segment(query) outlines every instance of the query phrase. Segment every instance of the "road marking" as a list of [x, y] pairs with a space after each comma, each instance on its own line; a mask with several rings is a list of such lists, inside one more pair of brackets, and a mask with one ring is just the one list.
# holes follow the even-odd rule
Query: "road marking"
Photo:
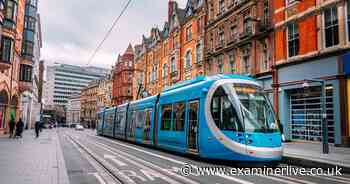
[[[125, 175], [116, 168], [111, 165], [111, 164], [107, 162], [103, 159], [100, 158], [96, 155], [93, 156], [106, 167], [112, 170], [114, 174], [115, 173], [118, 177], [118, 178], [122, 178], [123, 181], [129, 184], [137, 184], [134, 181], [127, 176]], [[77, 140], [75, 140], [76, 142], [80, 144], [80, 146], [84, 148], [88, 152], [91, 154], [93, 154], [93, 152], [92, 151]], [[70, 140], [71, 142], [77, 146], [79, 146], [72, 140]]]
[[340, 179], [344, 180], [349, 181], [350, 184], [350, 178], [343, 177], [337, 176], [330, 176], [336, 178], [336, 179]]
[[[88, 135], [88, 136], [95, 137], [99, 138], [100, 139], [106, 140], [107, 142], [111, 142], [111, 143], [119, 145], [132, 149], [148, 154], [156, 157], [170, 161], [181, 165], [186, 165], [187, 163], [170, 158], [165, 157], [160, 155], [157, 155], [153, 153], [143, 150], [127, 145], [104, 138], [101, 137]], [[231, 176], [221, 175], [217, 175], [217, 176], [233, 181], [243, 184], [253, 184], [253, 183], [248, 181], [239, 179]], [[101, 144], [105, 146], [107, 146], [113, 149], [115, 149], [107, 145], [100, 143], [95, 143], [97, 144]], [[194, 168], [197, 168], [197, 166], [195, 165], [190, 165]], [[174, 173], [162, 168], [163, 172], [165, 170], [171, 173]], [[129, 157], [131, 156], [130, 154]], [[180, 175], [175, 175], [178, 176]], [[295, 184], [294, 182], [293, 184]]]
[[132, 177], [137, 178], [143, 182], [148, 182], [146, 181], [148, 180], [143, 177], [139, 175], [134, 171], [130, 170], [122, 170], [121, 172], [129, 177]]
[[89, 174], [93, 174], [99, 182], [101, 184], [106, 184], [106, 183], [102, 178], [102, 176], [98, 174], [99, 173], [101, 173], [103, 175], [107, 182], [111, 184], [114, 183], [113, 180], [110, 175], [105, 172], [91, 157], [87, 156], [87, 154], [74, 142], [67, 136], [66, 135], [66, 139], [72, 143], [73, 147], [74, 147], [79, 151], [82, 156], [86, 158], [86, 160], [99, 172], [97, 173], [91, 173]]
[[228, 180], [230, 180], [238, 183], [245, 184], [254, 184], [254, 183], [244, 180], [243, 180], [233, 177], [225, 175], [216, 175], [219, 176]]
[[98, 173], [90, 173], [95, 176], [95, 177], [98, 181], [100, 184], [106, 184], [106, 183]]
[[270, 176], [260, 175], [259, 174], [260, 177], [276, 181], [288, 184], [300, 184], [292, 181], [291, 181], [278, 178]]
[[127, 164], [117, 159], [115, 156], [111, 155], [104, 155], [104, 159], [108, 159], [111, 160], [119, 166], [121, 167], [126, 166], [127, 166]]
[[307, 184], [316, 184], [316, 183], [309, 181], [299, 179], [286, 176], [278, 175], [274, 176], [277, 177], [286, 179], [302, 183]]
[[348, 181], [344, 181], [342, 180], [329, 177], [323, 177], [314, 175], [310, 175], [313, 177], [325, 179], [327, 180], [339, 182], [348, 184], [350, 182]]
[[[154, 172], [157, 172], [148, 167], [135, 161], [128, 158], [126, 157], [130, 157], [130, 155], [126, 155], [121, 152], [114, 151], [108, 148], [109, 146], [98, 143], [95, 143], [91, 142], [91, 144], [93, 144], [103, 149], [115, 154], [120, 153], [117, 155], [130, 163], [139, 167], [145, 170], [150, 170]], [[164, 175], [160, 173], [159, 172], [159, 177], [160, 175], [162, 179], [172, 184], [181, 184], [175, 180], [171, 179], [171, 178]], [[104, 146], [101, 146], [102, 145]], [[123, 155], [125, 156], [122, 156]]]
[[106, 138], [104, 138], [96, 136], [88, 135], [89, 136], [94, 137], [105, 140], [106, 141], [111, 143], [116, 144], [132, 149], [137, 150], [137, 151], [145, 153], [152, 156], [160, 158], [166, 160], [182, 165], [189, 164], [178, 160], [177, 160], [170, 158], [150, 152], [140, 149], [127, 145], [120, 143], [116, 141], [112, 141]]

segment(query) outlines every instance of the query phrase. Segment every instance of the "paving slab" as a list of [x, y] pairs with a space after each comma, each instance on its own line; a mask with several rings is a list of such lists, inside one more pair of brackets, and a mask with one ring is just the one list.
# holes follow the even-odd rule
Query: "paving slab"
[[302, 165], [313, 167], [320, 167], [327, 168], [334, 167], [338, 166], [343, 168], [343, 171], [349, 173], [350, 171], [350, 148], [336, 147], [330, 144], [329, 149], [329, 154], [322, 154], [322, 143], [296, 142], [291, 142], [283, 144], [284, 149], [284, 153], [283, 155], [285, 160]]
[[4, 136], [0, 137], [0, 173], [1, 183], [12, 184], [69, 184], [69, 182], [65, 164], [62, 151], [56, 130], [54, 129], [44, 129], [39, 138], [35, 138], [33, 130], [28, 130], [23, 133], [23, 138], [10, 139], [8, 136]]

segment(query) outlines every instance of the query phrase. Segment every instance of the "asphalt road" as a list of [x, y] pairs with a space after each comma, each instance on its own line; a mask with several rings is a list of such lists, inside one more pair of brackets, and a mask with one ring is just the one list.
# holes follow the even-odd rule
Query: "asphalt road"
[[[196, 184], [206, 183], [211, 184], [230, 184], [234, 183], [243, 184], [267, 184], [274, 183], [297, 184], [308, 184], [325, 183], [329, 184], [338, 183], [346, 184], [350, 183], [350, 175], [342, 173], [342, 176], [302, 176], [301, 174], [293, 175], [276, 175], [260, 176], [254, 175], [246, 176], [236, 168], [244, 167], [248, 166], [237, 163], [214, 161], [198, 159], [167, 152], [108, 138], [96, 136], [94, 132], [88, 130], [79, 132], [71, 129], [60, 129], [59, 135], [69, 177], [71, 184], [109, 184], [113, 183], [150, 184], [181, 184], [183, 183]], [[203, 168], [218, 169], [225, 169], [225, 174], [208, 174], [207, 170], [201, 174], [198, 174], [198, 170]], [[183, 172], [185, 167], [192, 167], [193, 174], [187, 175]], [[298, 169], [304, 169], [309, 172], [309, 169], [288, 165], [290, 171]], [[231, 174], [232, 170], [236, 171], [237, 175]], [[286, 164], [280, 164], [279, 167], [286, 167]], [[249, 165], [252, 172], [254, 165]], [[259, 166], [260, 170], [267, 167]]]

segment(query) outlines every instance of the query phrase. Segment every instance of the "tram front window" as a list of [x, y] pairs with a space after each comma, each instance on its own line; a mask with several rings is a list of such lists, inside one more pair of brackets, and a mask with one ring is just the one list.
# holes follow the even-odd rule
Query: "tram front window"
[[273, 110], [267, 98], [262, 90], [254, 86], [243, 84], [234, 84], [234, 88], [237, 94], [239, 100], [241, 104], [240, 104], [243, 116], [245, 127], [245, 132], [277, 132], [278, 130], [275, 119]]
[[237, 112], [234, 108], [232, 101], [228, 98], [229, 91], [223, 87], [220, 86], [215, 92], [211, 102], [211, 113], [214, 121], [217, 126], [220, 130], [233, 131], [243, 131], [243, 127], [238, 117]]

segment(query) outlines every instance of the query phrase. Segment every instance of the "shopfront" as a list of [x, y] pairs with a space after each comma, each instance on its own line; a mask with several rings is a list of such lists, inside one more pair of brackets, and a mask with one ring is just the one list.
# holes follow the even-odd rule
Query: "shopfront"
[[281, 122], [283, 126], [285, 136], [287, 140], [294, 141], [299, 141], [322, 142], [322, 120], [321, 116], [322, 112], [321, 83], [317, 82], [310, 82], [306, 83], [305, 80], [320, 79], [325, 81], [326, 87], [326, 108], [328, 127], [328, 135], [330, 143], [341, 144], [341, 136], [340, 107], [341, 99], [339, 91], [339, 85], [338, 64], [337, 57], [330, 57], [326, 58], [304, 62], [299, 64], [286, 66], [278, 68], [279, 94], [279, 114]]

